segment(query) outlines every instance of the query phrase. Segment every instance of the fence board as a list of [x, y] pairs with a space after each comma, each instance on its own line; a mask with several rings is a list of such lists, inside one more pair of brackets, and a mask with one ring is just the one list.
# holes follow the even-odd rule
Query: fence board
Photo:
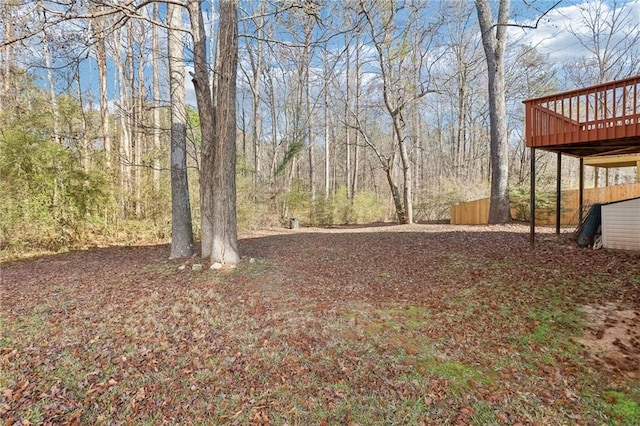
[[[597, 203], [607, 203], [631, 198], [640, 197], [640, 183], [627, 184], [605, 187], [585, 189], [583, 193], [585, 206]], [[490, 204], [490, 198], [481, 199], [451, 206], [450, 219], [450, 224], [487, 224]], [[561, 225], [578, 225], [579, 190], [575, 190], [562, 191], [561, 204]], [[556, 207], [554, 202], [551, 207], [544, 211], [540, 209], [536, 209], [536, 225], [555, 225], [555, 215]], [[515, 211], [512, 207], [512, 217]]]

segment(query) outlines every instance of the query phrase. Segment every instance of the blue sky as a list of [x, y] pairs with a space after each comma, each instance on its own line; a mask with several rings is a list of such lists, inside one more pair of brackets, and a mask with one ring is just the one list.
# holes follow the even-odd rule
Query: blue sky
[[[570, 29], [578, 33], [582, 31], [579, 25], [581, 9], [588, 6], [590, 2], [577, 0], [563, 0], [559, 5], [549, 12], [539, 21], [536, 29], [511, 28], [510, 33], [510, 39], [519, 41], [536, 47], [541, 53], [548, 54], [552, 63], [565, 61], [569, 58], [583, 56], [586, 52], [569, 30]], [[530, 0], [526, 3], [521, 0], [512, 0], [512, 22], [532, 25], [541, 14], [555, 4], [556, 0]], [[80, 72], [83, 88], [88, 92], [96, 93], [98, 89], [97, 79], [98, 75], [95, 62], [92, 58], [87, 58], [80, 66]], [[616, 3], [636, 17], [635, 23], [640, 22], [640, 0], [620, 0]], [[192, 85], [187, 73], [186, 84], [188, 103], [195, 104]], [[81, 36], [82, 29], [69, 26], [58, 30], [70, 35]], [[110, 76], [109, 85], [110, 97], [114, 99], [115, 87], [114, 78]], [[249, 7], [259, 4], [253, 0], [242, 4]], [[59, 60], [63, 58], [59, 53], [64, 53], [64, 48], [55, 50]], [[59, 81], [59, 91], [64, 89], [64, 81]], [[216, 19], [215, 15], [207, 14], [207, 20]], [[148, 75], [147, 87], [151, 86], [151, 79]], [[109, 75], [114, 75], [111, 63]], [[96, 94], [94, 102], [98, 103]], [[187, 63], [187, 71], [191, 70]], [[41, 82], [46, 85], [46, 79]], [[37, 52], [37, 45], [33, 50]], [[466, 3], [471, 5], [471, 0]], [[613, 0], [608, 3], [613, 5]]]
[[[577, 32], [590, 30], [580, 26], [581, 16], [581, 10], [589, 5], [589, 2], [569, 1], [564, 0], [559, 6], [552, 10], [540, 21], [537, 29], [526, 31], [523, 41], [538, 47], [541, 51], [550, 55], [551, 59], [557, 60], [584, 55], [586, 51], [571, 33], [569, 29]], [[636, 0], [617, 1], [618, 7], [634, 16], [636, 24], [640, 22], [640, 1]], [[613, 2], [608, 2], [609, 6], [602, 11], [610, 14]], [[514, 31], [512, 35], [517, 38], [519, 31]]]

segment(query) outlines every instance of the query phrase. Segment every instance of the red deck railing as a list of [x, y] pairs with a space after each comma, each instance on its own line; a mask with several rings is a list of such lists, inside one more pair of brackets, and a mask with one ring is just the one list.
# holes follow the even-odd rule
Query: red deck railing
[[628, 138], [640, 138], [640, 76], [624, 79], [590, 87], [525, 101], [526, 123], [526, 146], [531, 147], [557, 147], [565, 145], [603, 141], [620, 140]]

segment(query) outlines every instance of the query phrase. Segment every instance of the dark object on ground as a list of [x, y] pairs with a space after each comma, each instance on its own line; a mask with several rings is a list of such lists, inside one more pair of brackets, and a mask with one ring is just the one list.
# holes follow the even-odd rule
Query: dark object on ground
[[587, 247], [592, 245], [595, 237], [601, 225], [601, 208], [602, 204], [594, 204], [589, 211], [587, 215], [583, 220], [578, 229], [576, 235], [577, 235], [576, 240], [580, 247]]

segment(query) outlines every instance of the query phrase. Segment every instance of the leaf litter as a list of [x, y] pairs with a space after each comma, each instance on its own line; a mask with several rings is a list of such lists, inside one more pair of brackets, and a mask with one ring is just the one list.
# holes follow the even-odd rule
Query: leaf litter
[[526, 225], [484, 226], [417, 225], [257, 231], [241, 238], [242, 261], [238, 268], [217, 270], [180, 268], [185, 262], [166, 261], [168, 246], [110, 247], [9, 262], [2, 265], [0, 372], [0, 415], [7, 424], [126, 424], [130, 423], [329, 424], [619, 424], [639, 419], [634, 412], [621, 414], [611, 409], [610, 390], [635, 398], [640, 394], [638, 382], [640, 285], [640, 253], [578, 249], [564, 234], [559, 238], [544, 229], [538, 236], [537, 249], [529, 250]]

